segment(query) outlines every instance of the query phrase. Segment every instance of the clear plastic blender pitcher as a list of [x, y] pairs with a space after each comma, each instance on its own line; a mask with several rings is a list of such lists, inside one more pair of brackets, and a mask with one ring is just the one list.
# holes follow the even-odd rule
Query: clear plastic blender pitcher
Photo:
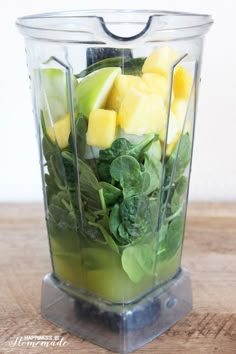
[[42, 289], [42, 314], [46, 319], [81, 337], [113, 351], [124, 353], [133, 351], [162, 333], [191, 310], [192, 303], [190, 279], [188, 273], [180, 267], [184, 235], [197, 101], [204, 36], [212, 23], [211, 16], [159, 11], [97, 10], [42, 14], [19, 18], [17, 24], [25, 39], [39, 147], [46, 221], [52, 266], [52, 271], [44, 277]]

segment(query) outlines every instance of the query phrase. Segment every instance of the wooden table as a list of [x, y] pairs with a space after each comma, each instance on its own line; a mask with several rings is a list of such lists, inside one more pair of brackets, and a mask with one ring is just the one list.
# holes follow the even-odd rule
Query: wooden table
[[[194, 305], [193, 311], [170, 330], [138, 351], [136, 353], [165, 354], [199, 354], [203, 353], [236, 354], [236, 203], [193, 203], [189, 209], [183, 260], [183, 264], [192, 274]], [[0, 209], [0, 348], [0, 353], [27, 353], [31, 354], [52, 352], [64, 354], [104, 354], [109, 352], [72, 335], [49, 323], [41, 317], [39, 308], [41, 283], [43, 275], [50, 270], [49, 254], [42, 205], [36, 204], [1, 204]], [[31, 336], [33, 335], [61, 335], [67, 343], [65, 347], [39, 347], [9, 346], [20, 336]]]

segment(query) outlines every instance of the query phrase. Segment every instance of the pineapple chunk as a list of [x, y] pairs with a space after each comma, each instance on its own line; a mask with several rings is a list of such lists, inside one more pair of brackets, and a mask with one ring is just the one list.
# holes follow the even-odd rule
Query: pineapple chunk
[[179, 56], [179, 54], [170, 47], [166, 46], [162, 46], [164, 47], [160, 47], [148, 56], [144, 63], [142, 70], [143, 73], [157, 73], [161, 75], [162, 75], [168, 79], [170, 78], [170, 75], [172, 66]]
[[160, 95], [154, 94], [149, 94], [139, 91], [134, 88], [132, 88], [126, 95], [123, 101], [122, 101], [118, 116], [121, 128], [127, 133], [130, 134], [141, 135], [151, 133], [158, 133], [165, 126], [166, 122], [166, 110], [164, 105], [163, 100]]
[[171, 155], [175, 148], [179, 140], [181, 134], [179, 133], [178, 133], [175, 138], [171, 143], [167, 144], [166, 151], [166, 156], [169, 157]]
[[[167, 143], [168, 145], [175, 141], [176, 137], [177, 137], [181, 130], [179, 122], [176, 117], [171, 111], [170, 113], [169, 123], [168, 130]], [[164, 142], [166, 138], [167, 126], [167, 120], [166, 123], [160, 133], [160, 139], [163, 143]]]
[[152, 93], [155, 93], [159, 95], [163, 98], [164, 102], [167, 103], [169, 98], [169, 93], [170, 87], [169, 80], [165, 77], [163, 75], [150, 73], [144, 73], [142, 77], [143, 80], [148, 87]]
[[57, 142], [57, 143], [61, 149], [67, 148], [68, 144], [69, 137], [71, 130], [71, 126], [70, 115], [71, 114], [67, 113], [55, 123], [53, 127], [48, 127], [47, 129], [47, 133], [52, 142]]
[[116, 135], [116, 125], [117, 113], [114, 111], [103, 109], [95, 109], [90, 113], [88, 123], [87, 142], [88, 145], [103, 148], [109, 148], [115, 139]]
[[142, 80], [139, 76], [119, 74], [115, 80], [112, 90], [111, 90], [106, 103], [106, 108], [111, 110], [115, 110], [117, 112], [119, 111], [121, 103], [128, 91], [133, 87], [134, 87], [139, 90], [143, 91], [148, 90], [147, 86]]
[[[187, 100], [179, 99], [174, 99], [171, 105], [171, 109], [174, 114], [179, 122], [180, 128], [182, 132], [182, 130], [186, 114], [188, 107], [188, 102]], [[190, 133], [191, 129], [191, 124], [189, 118], [187, 118], [186, 121], [184, 131], [184, 133]]]
[[193, 81], [193, 79], [189, 71], [183, 67], [182, 66], [178, 66], [175, 71], [174, 76], [173, 88], [175, 97], [176, 98], [188, 99], [190, 95]]
[[[170, 112], [169, 124], [168, 131], [167, 141], [166, 154], [168, 156], [170, 156], [179, 140], [181, 134], [182, 128], [179, 121], [173, 112]], [[167, 121], [166, 124], [164, 128], [160, 133], [160, 139], [163, 144], [166, 138], [167, 128]]]

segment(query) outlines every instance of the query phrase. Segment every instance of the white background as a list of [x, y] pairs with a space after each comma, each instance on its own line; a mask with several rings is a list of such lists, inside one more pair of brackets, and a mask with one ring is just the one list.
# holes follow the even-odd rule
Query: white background
[[206, 39], [203, 61], [202, 80], [198, 112], [190, 195], [192, 200], [231, 200], [236, 199], [236, 148], [236, 43], [235, 36], [236, 32], [235, 19], [236, 5], [235, 0], [218, 1], [214, 0], [175, 0], [171, 1], [111, 0], [88, 0], [84, 1], [62, 0], [58, 1], [52, 0], [35, 1], [31, 0], [9, 0], [2, 3], [0, 27], [1, 45], [0, 61], [1, 66], [0, 83], [0, 160], [1, 164], [0, 175], [0, 201], [32, 201], [41, 200], [41, 183], [37, 149], [31, 105], [31, 100], [23, 39], [16, 29], [14, 24], [16, 17], [28, 14], [46, 11], [79, 9], [86, 8], [132, 8], [161, 9], [205, 13], [212, 14], [215, 22]]

